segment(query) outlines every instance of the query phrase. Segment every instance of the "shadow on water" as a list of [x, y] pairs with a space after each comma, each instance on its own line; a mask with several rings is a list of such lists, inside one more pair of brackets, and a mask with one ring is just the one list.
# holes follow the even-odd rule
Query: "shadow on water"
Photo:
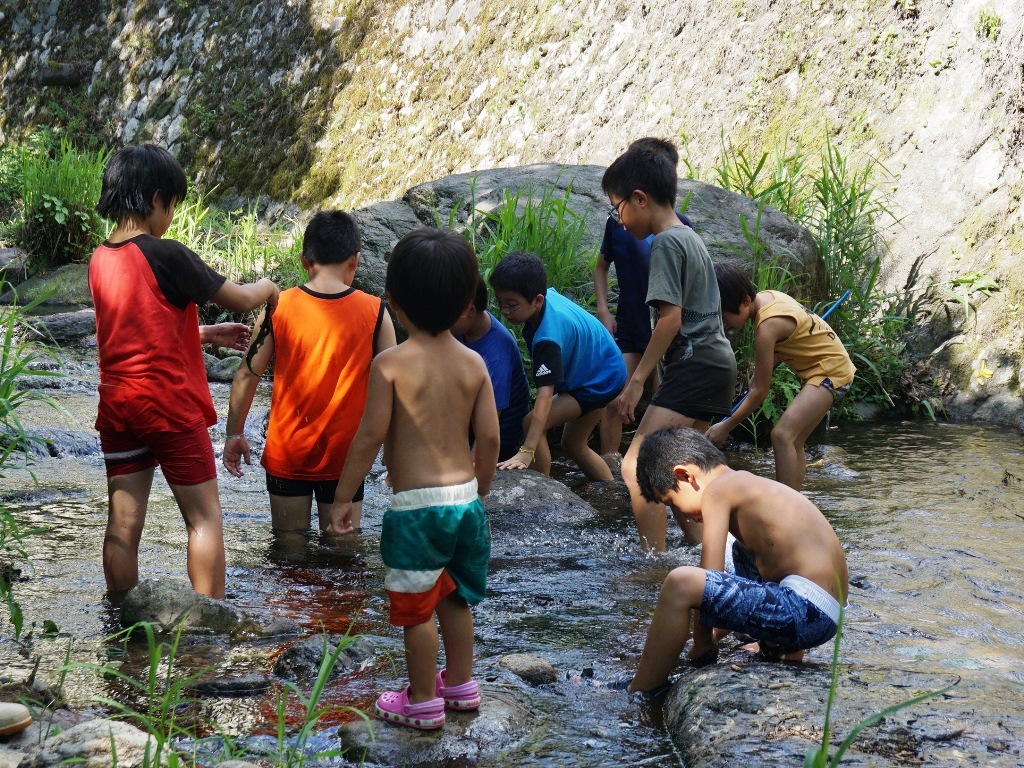
[[[977, 698], [978, 710], [1017, 711], [1022, 681], [1024, 572], [1018, 556], [1024, 531], [1024, 449], [1019, 435], [983, 427], [921, 424], [882, 424], [829, 430], [826, 446], [811, 450], [806, 492], [832, 521], [849, 555], [852, 589], [842, 660], [866, 678], [893, 666], [912, 672], [949, 672], [964, 676], [964, 694]], [[486, 680], [504, 653], [530, 653], [551, 662], [560, 673], [557, 683], [537, 688], [522, 685], [514, 693], [535, 716], [535, 727], [517, 747], [472, 765], [507, 766], [681, 765], [656, 707], [642, 706], [622, 694], [579, 682], [588, 673], [600, 679], [631, 670], [639, 654], [660, 583], [672, 566], [697, 563], [700, 555], [674, 532], [670, 554], [658, 558], [641, 555], [621, 492], [594, 486], [580, 490], [599, 507], [597, 517], [544, 529], [520, 520], [493, 520], [494, 544], [488, 599], [475, 611], [478, 671]], [[262, 470], [255, 466], [240, 481], [221, 473], [230, 598], [249, 612], [296, 621], [307, 630], [366, 634], [383, 650], [369, 666], [328, 685], [325, 702], [370, 710], [381, 688], [400, 685], [406, 678], [399, 634], [389, 626], [378, 543], [387, 496], [379, 467], [369, 479], [362, 538], [338, 543], [312, 534], [273, 538], [269, 529]], [[117, 630], [116, 610], [105, 602], [100, 554], [106, 505], [102, 463], [97, 456], [39, 459], [37, 488], [22, 470], [3, 477], [0, 493], [25, 524], [49, 526], [48, 533], [27, 540], [32, 569], [15, 587], [28, 621], [36, 624], [30, 648], [48, 674], [60, 666], [69, 647], [72, 661], [103, 662], [120, 652], [103, 639]], [[184, 530], [166, 484], [157, 479], [139, 561], [144, 575], [184, 577]], [[182, 671], [223, 664], [221, 676], [269, 672], [282, 649], [280, 642], [254, 641], [231, 645], [219, 637], [183, 640]], [[271, 734], [275, 721], [276, 686], [260, 697], [207, 699], [206, 722], [230, 734]], [[64, 693], [79, 708], [96, 696], [127, 697], [131, 693], [97, 676], [71, 675]], [[8, 677], [27, 673], [34, 659], [20, 654], [5, 626], [0, 659]], [[728, 455], [733, 466], [771, 475], [771, 456], [740, 452]], [[91, 419], [89, 397], [70, 393], [68, 418]], [[145, 649], [134, 646], [119, 660], [123, 671], [143, 664]], [[810, 652], [808, 665], [828, 665], [830, 647]], [[46, 618], [59, 624], [59, 637], [41, 637], [39, 627]], [[227, 389], [215, 388], [215, 400], [224, 404]], [[333, 743], [333, 729], [319, 736], [325, 744]]]

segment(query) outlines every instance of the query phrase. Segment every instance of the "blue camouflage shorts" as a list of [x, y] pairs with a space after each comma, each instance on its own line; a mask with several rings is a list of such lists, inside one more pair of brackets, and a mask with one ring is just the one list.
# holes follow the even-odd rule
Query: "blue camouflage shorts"
[[840, 603], [819, 585], [799, 576], [787, 576], [779, 583], [765, 582], [757, 571], [753, 555], [730, 534], [726, 551], [726, 573], [708, 570], [699, 616], [699, 624], [744, 633], [757, 639], [767, 655], [779, 655], [815, 647], [829, 641], [836, 634]]

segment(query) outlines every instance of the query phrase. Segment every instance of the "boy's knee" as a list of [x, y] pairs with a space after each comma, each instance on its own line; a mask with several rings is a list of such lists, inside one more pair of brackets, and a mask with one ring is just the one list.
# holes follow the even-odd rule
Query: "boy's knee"
[[705, 578], [703, 569], [688, 566], [684, 566], [675, 569], [669, 573], [664, 582], [661, 593], [661, 599], [666, 599], [678, 604], [681, 609], [687, 609], [699, 606], [703, 596], [705, 583]]

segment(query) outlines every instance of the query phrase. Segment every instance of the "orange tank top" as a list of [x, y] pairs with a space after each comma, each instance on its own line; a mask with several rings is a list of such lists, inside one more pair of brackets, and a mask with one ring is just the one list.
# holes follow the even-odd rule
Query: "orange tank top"
[[804, 384], [819, 385], [827, 377], [837, 389], [852, 382], [856, 369], [842, 343], [827, 322], [804, 307], [792, 297], [777, 291], [764, 291], [772, 296], [772, 300], [757, 312], [756, 326], [772, 317], [786, 317], [796, 322], [796, 329], [787, 339], [777, 342], [775, 348], [776, 361], [785, 362]]
[[334, 480], [339, 477], [351, 443], [362, 416], [367, 396], [369, 373], [384, 309], [381, 299], [352, 288], [339, 294], [320, 294], [301, 286], [282, 291], [273, 319], [274, 357], [274, 382], [268, 430], [261, 463], [272, 474], [286, 479]]

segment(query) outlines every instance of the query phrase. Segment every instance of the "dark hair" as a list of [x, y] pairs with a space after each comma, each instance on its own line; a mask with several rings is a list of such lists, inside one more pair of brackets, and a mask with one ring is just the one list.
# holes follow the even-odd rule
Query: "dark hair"
[[714, 263], [714, 270], [721, 298], [721, 307], [724, 312], [737, 313], [744, 298], [748, 297], [753, 301], [756, 297], [757, 291], [744, 270], [728, 260]]
[[394, 303], [416, 327], [436, 336], [452, 326], [473, 300], [479, 278], [478, 262], [472, 247], [464, 237], [452, 231], [429, 228], [420, 228], [410, 232], [400, 239], [389, 257], [384, 287]]
[[536, 296], [545, 294], [547, 287], [546, 267], [536, 254], [521, 252], [510, 252], [498, 262], [492, 271], [489, 280], [491, 287], [496, 291], [505, 291], [517, 293], [528, 301], [532, 301]]
[[182, 200], [187, 193], [188, 183], [184, 172], [174, 156], [164, 148], [151, 144], [126, 146], [110, 157], [103, 172], [100, 198], [96, 210], [102, 217], [117, 223], [133, 217], [145, 218], [153, 212], [152, 200], [156, 194], [164, 208], [168, 209], [173, 202]]
[[478, 276], [476, 291], [473, 303], [477, 312], [483, 312], [487, 310], [489, 296], [488, 295], [487, 285], [482, 276]]
[[674, 206], [677, 192], [677, 181], [676, 164], [678, 160], [678, 153], [673, 144], [667, 141], [648, 137], [636, 141], [607, 168], [602, 178], [602, 188], [606, 195], [614, 195], [624, 199], [629, 197], [634, 190], [642, 190], [656, 203]]
[[669, 141], [653, 137], [644, 137], [634, 141], [629, 145], [628, 149], [638, 148], [645, 149], [654, 153], [663, 153], [669, 160], [674, 167], [678, 166], [679, 155], [677, 149], [673, 143]]
[[690, 427], [675, 427], [660, 430], [648, 435], [641, 444], [637, 464], [637, 481], [642, 495], [648, 502], [660, 502], [669, 491], [675, 488], [677, 483], [673, 468], [682, 464], [692, 464], [706, 472], [725, 463], [724, 455], [703, 435]]
[[360, 233], [356, 222], [352, 216], [340, 210], [329, 210], [316, 213], [305, 229], [303, 240], [303, 253], [308, 262], [322, 264], [335, 264], [342, 263], [352, 258], [360, 251], [361, 245]]

